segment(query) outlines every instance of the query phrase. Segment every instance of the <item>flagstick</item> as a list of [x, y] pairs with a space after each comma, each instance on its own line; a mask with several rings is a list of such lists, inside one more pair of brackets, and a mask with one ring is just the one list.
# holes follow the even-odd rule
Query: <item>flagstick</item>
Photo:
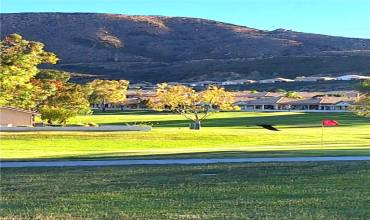
[[324, 127], [322, 123], [322, 129], [321, 142], [321, 147], [323, 147], [323, 141], [324, 131]]

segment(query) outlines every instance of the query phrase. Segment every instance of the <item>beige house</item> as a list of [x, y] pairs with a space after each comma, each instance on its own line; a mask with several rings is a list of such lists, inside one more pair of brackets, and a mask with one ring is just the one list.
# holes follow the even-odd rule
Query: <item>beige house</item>
[[263, 83], [261, 84], [269, 83], [284, 82], [294, 82], [294, 80], [283, 78], [275, 78], [271, 79], [259, 80], [258, 83]]
[[39, 114], [32, 111], [20, 109], [9, 107], [0, 107], [0, 126], [2, 127], [23, 126], [32, 126], [34, 121], [34, 116]]
[[289, 98], [282, 96], [278, 96], [274, 97], [264, 97], [252, 99], [244, 101], [235, 102], [234, 104], [239, 106], [243, 111], [292, 111], [315, 112], [345, 112], [349, 111], [349, 107], [352, 105], [355, 100], [347, 97], [332, 97], [328, 96], [318, 97], [312, 97], [299, 99], [295, 99]]

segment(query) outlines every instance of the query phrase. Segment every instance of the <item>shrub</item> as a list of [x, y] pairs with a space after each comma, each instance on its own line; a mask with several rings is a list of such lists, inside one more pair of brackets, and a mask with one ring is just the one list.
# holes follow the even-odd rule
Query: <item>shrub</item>
[[93, 122], [89, 122], [87, 125], [91, 127], [98, 127], [99, 125]]

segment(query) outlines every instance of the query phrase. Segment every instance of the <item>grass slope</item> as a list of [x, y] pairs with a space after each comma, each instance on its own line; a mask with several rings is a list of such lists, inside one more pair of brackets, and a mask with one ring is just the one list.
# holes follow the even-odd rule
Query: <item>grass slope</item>
[[11, 168], [2, 170], [1, 199], [1, 207], [0, 218], [19, 219], [83, 219], [87, 218], [92, 219], [326, 219], [370, 219], [369, 201], [370, 193], [370, 162], [334, 162], [332, 163], [273, 163], [251, 164], [231, 164], [184, 166], [144, 166], [122, 167], [86, 168]]
[[[113, 125], [131, 123], [149, 123], [154, 125], [153, 130], [149, 132], [49, 132], [1, 133], [1, 160], [18, 160], [72, 158], [88, 158], [155, 157], [234, 157], [320, 155], [370, 155], [370, 119], [355, 116], [349, 113], [297, 113], [289, 112], [271, 113], [225, 112], [217, 113], [203, 123], [203, 128], [199, 131], [192, 131], [187, 128], [189, 122], [185, 120], [180, 116], [171, 114], [133, 111], [122, 113], [104, 113], [88, 116], [79, 116], [69, 121], [70, 124], [92, 122], [108, 125]], [[323, 118], [338, 120], [340, 127], [325, 128], [324, 135], [324, 146], [321, 146], [321, 128], [320, 123]], [[263, 123], [275, 124], [282, 131], [274, 132], [254, 126]]]

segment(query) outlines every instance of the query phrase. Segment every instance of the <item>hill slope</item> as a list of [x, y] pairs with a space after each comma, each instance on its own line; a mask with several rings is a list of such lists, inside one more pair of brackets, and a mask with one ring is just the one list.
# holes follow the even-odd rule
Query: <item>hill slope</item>
[[1, 14], [1, 22], [2, 26], [1, 37], [11, 33], [19, 33], [27, 39], [44, 42], [47, 50], [55, 52], [61, 60], [54, 68], [96, 75], [105, 78], [123, 78], [135, 81], [181, 81], [210, 79], [215, 80], [242, 78], [260, 79], [278, 76], [293, 77], [300, 75], [333, 74], [347, 72], [359, 72], [366, 75], [370, 75], [370, 40], [327, 36], [323, 35], [301, 33], [280, 29], [273, 31], [266, 31], [208, 20], [192, 18], [152, 16], [132, 16], [112, 14], [78, 13], [18, 13], [14, 14]]

